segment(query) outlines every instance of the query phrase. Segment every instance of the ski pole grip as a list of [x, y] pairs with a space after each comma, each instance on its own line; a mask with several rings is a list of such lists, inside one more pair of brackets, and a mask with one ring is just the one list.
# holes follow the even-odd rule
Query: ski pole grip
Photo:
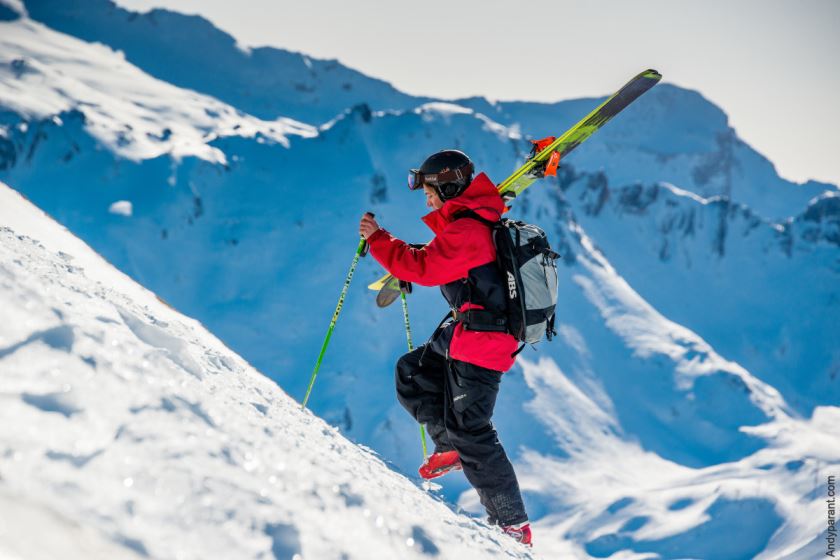
[[[366, 240], [363, 243], [362, 248], [360, 252], [360, 256], [363, 257], [367, 255], [369, 248], [369, 246]], [[366, 212], [365, 215], [369, 215], [371, 218], [375, 218], [375, 214], [371, 212]]]

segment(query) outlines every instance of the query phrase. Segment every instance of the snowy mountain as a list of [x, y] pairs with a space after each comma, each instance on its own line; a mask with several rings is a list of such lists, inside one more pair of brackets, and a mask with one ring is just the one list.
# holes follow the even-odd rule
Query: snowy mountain
[[337, 430], [312, 415], [193, 320], [183, 316], [112, 267], [88, 247], [5, 185], [0, 183], [0, 295], [4, 320], [0, 328], [0, 398], [0, 557], [12, 559], [63, 558], [373, 558], [486, 557], [525, 558], [531, 556], [503, 534], [457, 514], [384, 464], [373, 452], [350, 443]]
[[[836, 187], [812, 182], [800, 186], [778, 177], [771, 163], [740, 140], [722, 111], [697, 93], [662, 83], [568, 157], [560, 175], [517, 200], [513, 215], [541, 224], [562, 256], [558, 340], [525, 352], [503, 383], [495, 422], [519, 472], [540, 553], [553, 557], [797, 558], [820, 550], [825, 474], [837, 471], [840, 334], [835, 324], [840, 302], [840, 198]], [[535, 103], [416, 99], [344, 67], [273, 49], [245, 51], [204, 20], [163, 11], [135, 15], [106, 2], [26, 2], [26, 7], [7, 0], [0, 24], [0, 176], [141, 284], [201, 322], [293, 397], [301, 399], [357, 239], [358, 217], [368, 208], [395, 234], [415, 242], [431, 237], [419, 222], [423, 201], [403, 187], [405, 170], [441, 147], [461, 147], [496, 181], [506, 176], [528, 154], [528, 138], [558, 133], [597, 105], [598, 99]], [[362, 260], [310, 402], [313, 412], [408, 473], [421, 461], [417, 430], [393, 396], [392, 367], [405, 347], [400, 308], [376, 309], [365, 285], [383, 273], [371, 259]], [[434, 290], [416, 290], [409, 302], [415, 342], [421, 342], [447, 310]], [[442, 495], [477, 513], [477, 501], [461, 475], [449, 475]]]
[[577, 222], [598, 242], [598, 246], [625, 279], [648, 301], [670, 318], [702, 334], [721, 354], [738, 357], [738, 362], [781, 391], [791, 405], [807, 416], [816, 405], [839, 403], [838, 380], [840, 373], [840, 355], [837, 351], [838, 250], [840, 246], [840, 198], [835, 190], [813, 199], [798, 216], [777, 224], [761, 216], [749, 207], [720, 197], [702, 198], [667, 183], [637, 184], [614, 188], [605, 177], [577, 176], [571, 171], [559, 186], [574, 207]]
[[[796, 184], [779, 177], [772, 163], [738, 138], [736, 131], [730, 127], [726, 113], [696, 92], [666, 84], [658, 85], [590, 141], [572, 159], [577, 170], [606, 174], [614, 185], [644, 184], [665, 181], [706, 198], [718, 195], [745, 204], [766, 218], [781, 219], [794, 214], [812, 198], [827, 190], [836, 191], [836, 186], [810, 181], [803, 184]], [[550, 104], [508, 102], [489, 105], [486, 101], [473, 99], [459, 102], [487, 115], [499, 123], [525, 131], [537, 138], [558, 133], [576, 122], [601, 100], [580, 100]]]
[[320, 60], [301, 54], [273, 48], [244, 49], [237, 44], [234, 38], [219, 30], [205, 19], [164, 10], [154, 10], [141, 14], [122, 9], [109, 0], [39, 0], [25, 3], [30, 17], [52, 28], [90, 42], [103, 44], [123, 53], [126, 59], [150, 75], [183, 88], [200, 91], [258, 117], [269, 120], [284, 116], [315, 124], [327, 121], [347, 107], [366, 101], [376, 100], [378, 109], [410, 108], [422, 101], [396, 90], [386, 82], [370, 78], [333, 60]]

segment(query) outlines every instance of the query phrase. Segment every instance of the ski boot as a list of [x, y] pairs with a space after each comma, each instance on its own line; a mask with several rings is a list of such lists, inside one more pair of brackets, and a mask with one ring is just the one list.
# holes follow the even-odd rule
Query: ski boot
[[502, 527], [503, 532], [525, 546], [532, 547], [532, 535], [529, 522], [525, 522], [519, 524]]
[[418, 471], [421, 477], [427, 480], [433, 479], [441, 476], [452, 470], [462, 470], [460, 459], [457, 451], [450, 451], [435, 453], [428, 457], [421, 466]]

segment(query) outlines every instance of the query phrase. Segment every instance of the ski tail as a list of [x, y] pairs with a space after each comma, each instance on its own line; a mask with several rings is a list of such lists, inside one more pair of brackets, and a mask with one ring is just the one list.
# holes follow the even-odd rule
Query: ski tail
[[392, 275], [389, 274], [379, 282], [370, 285], [369, 288], [376, 289], [374, 286], [379, 285], [376, 300], [377, 306], [381, 308], [391, 305], [401, 294], [401, 290], [400, 281]]

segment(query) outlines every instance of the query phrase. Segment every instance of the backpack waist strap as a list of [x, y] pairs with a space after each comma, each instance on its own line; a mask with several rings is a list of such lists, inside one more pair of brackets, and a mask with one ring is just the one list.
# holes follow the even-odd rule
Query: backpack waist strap
[[452, 311], [452, 315], [455, 320], [461, 322], [466, 330], [490, 332], [508, 332], [508, 322], [505, 315], [482, 309], [469, 309], [463, 312], [455, 310]]

